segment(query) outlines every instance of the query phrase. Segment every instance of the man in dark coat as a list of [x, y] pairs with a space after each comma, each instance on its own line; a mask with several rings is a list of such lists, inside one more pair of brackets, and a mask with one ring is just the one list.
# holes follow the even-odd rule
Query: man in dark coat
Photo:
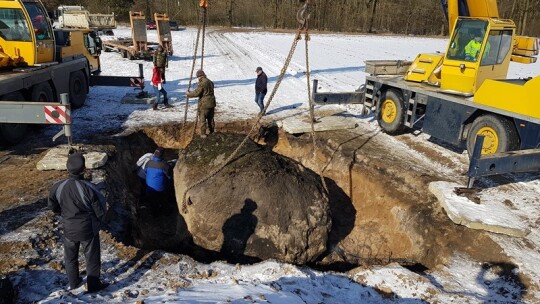
[[257, 77], [255, 85], [255, 93], [256, 91], [255, 101], [259, 107], [260, 109], [260, 113], [262, 113], [264, 109], [264, 98], [267, 93], [267, 84], [268, 80], [266, 75], [261, 67], [257, 67], [256, 69]]
[[76, 289], [82, 282], [79, 272], [79, 265], [78, 258], [80, 245], [83, 248], [86, 262], [87, 286], [87, 292], [95, 292], [107, 287], [108, 285], [100, 281], [100, 270], [101, 266], [100, 255], [100, 243], [99, 234], [100, 226], [104, 219], [106, 211], [105, 199], [92, 183], [83, 180], [83, 174], [85, 167], [85, 159], [81, 153], [77, 152], [69, 154], [66, 166], [70, 177], [57, 183], [50, 189], [48, 200], [48, 207], [56, 214], [61, 215], [64, 232], [64, 261], [70, 289]]
[[158, 147], [148, 162], [146, 163], [144, 171], [146, 175], [146, 190], [147, 200], [151, 205], [154, 215], [156, 215], [163, 211], [167, 198], [166, 192], [168, 184], [171, 179], [169, 173], [170, 167], [163, 160], [164, 148]]
[[201, 138], [206, 138], [206, 130], [208, 126], [210, 135], [214, 132], [214, 113], [216, 105], [216, 101], [214, 93], [214, 83], [207, 78], [203, 70], [199, 70], [195, 73], [199, 80], [197, 88], [192, 92], [188, 90], [185, 95], [189, 98], [194, 97], [199, 97], [199, 106], [198, 110], [199, 120], [201, 124], [200, 134]]
[[165, 75], [165, 69], [167, 66], [167, 54], [164, 50], [162, 46], [160, 45], [154, 54], [153, 61], [154, 67], [156, 67], [158, 71], [163, 84], [167, 83], [166, 82]]

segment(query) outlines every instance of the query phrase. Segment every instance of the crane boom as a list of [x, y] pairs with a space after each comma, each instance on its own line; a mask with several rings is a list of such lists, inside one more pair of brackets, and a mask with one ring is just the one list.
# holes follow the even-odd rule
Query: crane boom
[[453, 32], [453, 28], [457, 18], [461, 16], [462, 17], [476, 17], [497, 18], [499, 17], [497, 1], [495, 0], [441, 0], [441, 5], [446, 18], [447, 18], [449, 28], [449, 32]]

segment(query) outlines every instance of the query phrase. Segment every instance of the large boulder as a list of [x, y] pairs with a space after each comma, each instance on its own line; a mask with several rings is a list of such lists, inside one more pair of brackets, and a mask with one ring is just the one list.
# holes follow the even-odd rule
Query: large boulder
[[206, 181], [194, 187], [185, 194], [187, 208], [183, 209], [183, 200], [186, 189], [206, 176], [219, 165], [237, 148], [244, 137], [240, 135], [224, 134], [214, 134], [205, 139], [196, 138], [181, 152], [174, 170], [174, 182], [178, 206], [196, 245], [215, 252], [221, 252], [228, 261], [237, 261], [244, 257], [262, 259], [275, 259], [291, 263], [300, 264], [313, 261], [326, 250], [327, 239], [331, 228], [331, 220], [327, 195], [317, 174], [291, 159], [279, 155], [266, 148], [248, 140], [232, 162]]

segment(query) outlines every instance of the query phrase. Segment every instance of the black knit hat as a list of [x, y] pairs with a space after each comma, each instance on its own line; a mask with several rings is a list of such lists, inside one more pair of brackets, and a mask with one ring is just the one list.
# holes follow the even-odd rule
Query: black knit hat
[[75, 152], [67, 156], [68, 157], [66, 167], [69, 173], [73, 175], [78, 175], [82, 174], [85, 168], [85, 159], [83, 155], [79, 152]]
[[196, 73], [196, 77], [200, 77], [205, 76], [205, 72], [202, 70], [198, 70]]
[[164, 153], [164, 148], [160, 147], [157, 147], [154, 153], [154, 157], [155, 156], [159, 158], [162, 158]]

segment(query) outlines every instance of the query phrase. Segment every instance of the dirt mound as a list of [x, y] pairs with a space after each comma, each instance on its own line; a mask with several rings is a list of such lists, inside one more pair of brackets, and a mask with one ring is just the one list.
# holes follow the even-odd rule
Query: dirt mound
[[[331, 223], [328, 199], [317, 174], [294, 161], [279, 155], [249, 140], [243, 147], [236, 158], [222, 170], [206, 181], [188, 191], [186, 196], [191, 204], [187, 206], [187, 213], [182, 213], [195, 244], [211, 251], [220, 251], [228, 260], [237, 260], [246, 257], [261, 259], [268, 259], [272, 258], [292, 263], [301, 264], [312, 261], [325, 251]], [[216, 134], [204, 139], [195, 139], [185, 150], [181, 151], [174, 173], [175, 190], [180, 211], [185, 189], [207, 175], [211, 170], [222, 163], [242, 141], [243, 135]]]

